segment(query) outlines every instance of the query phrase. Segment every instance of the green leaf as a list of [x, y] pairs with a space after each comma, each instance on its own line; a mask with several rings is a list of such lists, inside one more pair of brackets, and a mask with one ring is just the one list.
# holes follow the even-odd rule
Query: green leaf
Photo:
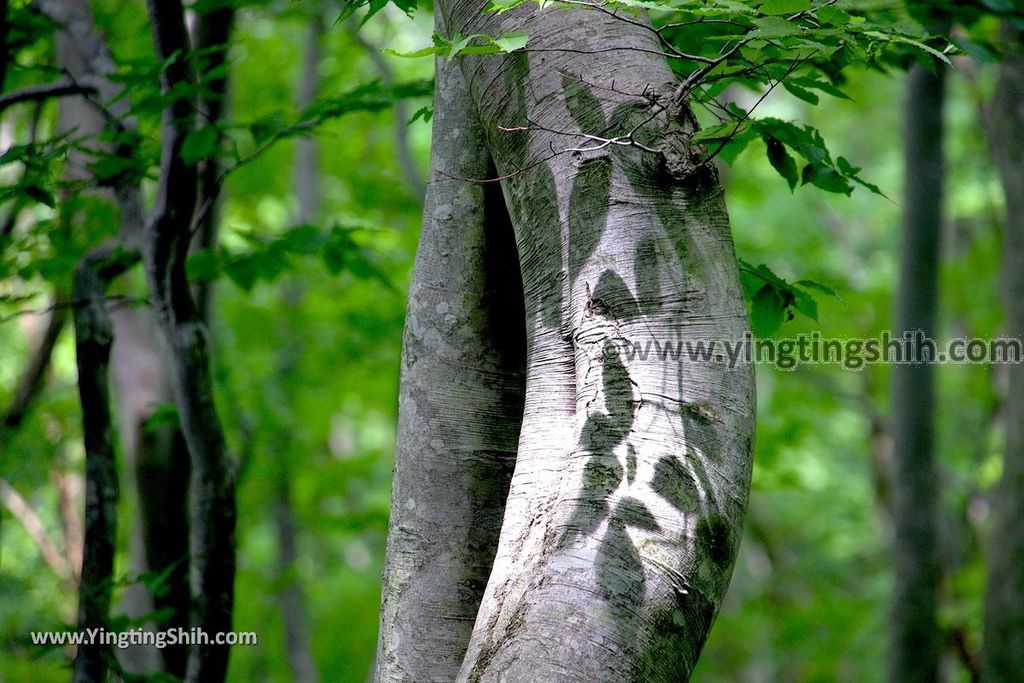
[[814, 280], [805, 279], [796, 282], [795, 285], [808, 289], [813, 289], [821, 292], [829, 296], [838, 297], [838, 294], [830, 287]]
[[768, 159], [771, 164], [782, 177], [785, 178], [792, 192], [798, 184], [799, 177], [796, 162], [792, 156], [788, 153], [784, 145], [776, 138], [770, 135], [764, 135], [763, 139], [766, 145]]
[[843, 26], [847, 24], [851, 21], [851, 15], [845, 11], [832, 5], [825, 5], [816, 10], [815, 15], [821, 23], [837, 26]]
[[416, 122], [417, 120], [421, 119], [426, 123], [430, 122], [433, 116], [433, 107], [429, 105], [422, 107], [415, 112], [406, 125], [409, 126]]
[[200, 249], [189, 255], [186, 264], [186, 272], [189, 279], [194, 281], [209, 282], [214, 280], [218, 277], [221, 266], [220, 259], [216, 251], [211, 249]]
[[769, 336], [777, 331], [785, 319], [786, 302], [775, 286], [770, 283], [765, 283], [752, 299], [751, 322], [754, 333], [761, 338]]
[[811, 2], [808, 0], [767, 0], [759, 9], [760, 13], [766, 15], [789, 15], [804, 11], [811, 7]]
[[207, 126], [190, 131], [186, 137], [181, 150], [181, 155], [186, 164], [193, 165], [201, 160], [212, 156], [215, 149], [219, 133], [215, 126]]
[[368, 3], [368, 11], [360, 23], [360, 28], [365, 25], [367, 21], [384, 8], [388, 4], [388, 0], [370, 0]]
[[520, 5], [524, 4], [527, 0], [490, 0], [484, 10], [486, 12], [502, 13], [510, 10]]
[[283, 112], [278, 111], [261, 117], [248, 126], [256, 144], [259, 145], [279, 134], [286, 126], [286, 119]]
[[491, 39], [492, 43], [499, 48], [501, 52], [508, 53], [525, 48], [528, 42], [528, 38], [526, 34], [521, 32], [514, 32]]
[[752, 127], [747, 127], [746, 129], [729, 139], [721, 147], [718, 156], [729, 164], [733, 164], [740, 154], [749, 144], [752, 140], [756, 139], [757, 135], [756, 131]]
[[325, 244], [321, 253], [321, 256], [327, 269], [331, 275], [338, 275], [345, 267], [348, 254], [352, 251], [355, 246], [350, 237], [339, 227], [335, 227], [331, 232], [329, 238]]
[[784, 85], [787, 83], [798, 86], [803, 89], [814, 89], [819, 90], [834, 97], [847, 100], [851, 99], [844, 91], [829, 82], [811, 77], [797, 77], [784, 81]]
[[864, 32], [864, 35], [883, 41], [907, 44], [927, 53], [939, 59], [947, 65], [951, 65], [951, 62], [945, 54], [918, 40], [903, 35], [892, 33], [886, 33], [878, 31], [870, 30]]
[[843, 156], [837, 157], [837, 165], [840, 172], [849, 179], [859, 184], [875, 194], [885, 197], [879, 187], [860, 178], [859, 174], [862, 169], [852, 166]]
[[794, 287], [791, 290], [793, 294], [793, 307], [814, 321], [818, 323], [818, 312], [816, 300], [806, 291]]
[[853, 188], [847, 179], [832, 167], [821, 164], [813, 164], [809, 163], [803, 168], [802, 177], [802, 184], [811, 184], [825, 191], [850, 195]]
[[450, 51], [450, 45], [445, 47], [435, 45], [410, 52], [404, 53], [388, 48], [383, 49], [382, 52], [386, 55], [403, 58], [419, 58], [434, 55], [439, 55], [446, 56]]
[[324, 237], [318, 228], [312, 225], [302, 225], [292, 228], [281, 235], [271, 247], [285, 253], [292, 253], [306, 255], [314, 254], [321, 248], [325, 241]]
[[795, 23], [778, 16], [770, 16], [754, 20], [758, 28], [752, 35], [756, 35], [761, 38], [779, 38], [796, 35], [800, 33], [800, 27]]
[[815, 94], [787, 80], [783, 80], [782, 84], [785, 89], [798, 98], [807, 102], [813, 105], [817, 105], [819, 102], [819, 97]]

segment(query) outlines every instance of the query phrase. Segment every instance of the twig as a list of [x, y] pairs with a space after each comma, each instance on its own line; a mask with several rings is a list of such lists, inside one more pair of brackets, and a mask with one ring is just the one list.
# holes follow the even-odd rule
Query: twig
[[53, 351], [65, 323], [64, 311], [59, 307], [60, 301], [59, 297], [51, 307], [50, 317], [35, 353], [20, 379], [11, 402], [0, 417], [0, 429], [6, 428], [13, 429], [20, 425], [33, 400], [38, 394], [43, 384]]
[[[0, 324], [6, 323], [23, 316], [38, 316], [57, 311], [66, 310], [73, 310], [92, 303], [93, 299], [89, 298], [74, 298], [65, 300], [59, 300], [48, 306], [36, 309], [22, 309], [0, 318]], [[149, 305], [150, 301], [143, 297], [132, 297], [124, 295], [104, 295], [103, 300], [108, 304], [113, 304], [113, 307], [144, 306]]]
[[4, 479], [0, 478], [0, 501], [8, 510], [22, 525], [38, 549], [45, 562], [57, 576], [61, 583], [65, 585], [72, 585], [74, 572], [68, 558], [61, 554], [48, 533], [42, 520], [24, 497]]
[[92, 86], [75, 82], [70, 79], [66, 79], [54, 83], [27, 87], [0, 96], [0, 112], [16, 104], [26, 102], [40, 102], [48, 99], [74, 95], [95, 94], [97, 89]]

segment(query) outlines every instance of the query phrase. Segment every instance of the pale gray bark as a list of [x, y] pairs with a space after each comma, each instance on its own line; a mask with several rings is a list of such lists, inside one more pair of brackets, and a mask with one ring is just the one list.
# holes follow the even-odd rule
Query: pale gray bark
[[[901, 364], [893, 367], [892, 388], [893, 461], [892, 488], [894, 586], [892, 599], [889, 677], [893, 682], [938, 681], [942, 638], [936, 618], [940, 571], [938, 537], [937, 478], [934, 457], [934, 370], [930, 364]], [[896, 329], [935, 338], [938, 307], [938, 275], [942, 219], [944, 70], [933, 71], [917, 65], [910, 70], [906, 87], [905, 120], [905, 194]]]
[[400, 383], [399, 420], [376, 679], [383, 682], [448, 683], [457, 676], [494, 554], [516, 448], [522, 411], [524, 354], [522, 294], [511, 231], [496, 185], [478, 185], [451, 177], [483, 178], [493, 173], [484, 136], [457, 64], [439, 59], [437, 66], [430, 181], [426, 197], [422, 231], [409, 297]]
[[[496, 556], [458, 681], [679, 681], [688, 679], [725, 593], [738, 545], [749, 486], [754, 418], [752, 369], [658, 357], [628, 359], [610, 347], [701, 338], [741, 339], [748, 326], [722, 193], [713, 167], [701, 165], [687, 139], [695, 128], [691, 113], [670, 103], [677, 86], [664, 59], [636, 48], [658, 51], [654, 33], [603, 13], [526, 6], [496, 15], [474, 0], [440, 2], [446, 35], [523, 31], [531, 38], [527, 51], [495, 57], [466, 57], [460, 62], [504, 190], [515, 233], [525, 296], [527, 390], [518, 453]], [[421, 402], [409, 400], [405, 386], [399, 424], [417, 430], [420, 448], [403, 449], [401, 426], [385, 589], [382, 667], [387, 672], [392, 641], [448, 659], [456, 643], [450, 636], [439, 646], [428, 619], [416, 621], [417, 610], [443, 614], [427, 597], [452, 587], [431, 572], [463, 527], [450, 528], [439, 547], [419, 526], [430, 491], [421, 485], [436, 463], [458, 452], [442, 439], [427, 442], [422, 433], [431, 427], [450, 439], [475, 426], [475, 420], [425, 413]], [[474, 145], [464, 138], [450, 150], [443, 76], [438, 80], [433, 167], [444, 169], [448, 154], [463, 160]], [[443, 325], [447, 315], [413, 283], [409, 328]], [[439, 495], [457, 512], [478, 496], [463, 466]], [[443, 353], [406, 343], [405, 377]], [[465, 398], [462, 379], [452, 386], [432, 385], [446, 407]], [[425, 674], [428, 664], [409, 656], [401, 673], [409, 680], [439, 680]], [[451, 324], [462, 352], [473, 347], [456, 315]], [[483, 179], [480, 169], [448, 170], [448, 176]], [[635, 141], [636, 145], [601, 144], [586, 135]], [[445, 283], [468, 269], [451, 266], [445, 272]], [[405, 619], [419, 628], [395, 629]]]
[[[1004, 408], [1006, 430], [1002, 478], [992, 498], [993, 519], [987, 553], [988, 575], [985, 605], [982, 679], [990, 683], [1007, 683], [1020, 680], [1024, 667], [1024, 364], [1010, 365]], [[1024, 34], [1006, 23], [1001, 31], [1006, 48], [996, 93], [987, 123], [993, 156], [1002, 181], [1006, 203], [1006, 221], [1003, 242], [1002, 287], [1005, 312], [1005, 335], [1024, 340], [1024, 217]]]

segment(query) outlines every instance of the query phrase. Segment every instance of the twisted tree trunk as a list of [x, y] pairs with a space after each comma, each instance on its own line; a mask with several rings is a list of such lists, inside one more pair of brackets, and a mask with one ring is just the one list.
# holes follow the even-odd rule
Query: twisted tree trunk
[[[751, 367], [680, 363], [678, 358], [619, 354], [627, 345], [712, 338], [741, 339], [748, 326], [721, 189], [713, 167], [700, 163], [689, 138], [696, 127], [690, 110], [672, 101], [677, 85], [649, 28], [601, 13], [527, 6], [496, 15], [475, 0], [441, 0], [442, 32], [448, 35], [527, 33], [528, 48], [508, 55], [464, 58], [459, 62], [502, 186], [519, 256], [525, 319], [501, 308], [503, 317], [526, 328], [526, 390], [521, 434], [497, 551], [458, 677], [459, 681], [679, 681], [688, 679], [725, 593], [737, 549], [749, 485], [754, 417], [754, 391]], [[401, 626], [430, 623], [413, 615], [445, 613], [427, 598], [452, 590], [456, 573], [431, 571], [438, 557], [467, 567], [464, 541], [450, 553], [452, 539], [463, 538], [467, 505], [495, 512], [502, 492], [496, 485], [485, 506], [452, 440], [474, 435], [479, 425], [464, 408], [456, 422], [408, 398], [409, 378], [442, 356], [407, 333], [392, 523], [386, 574], [382, 642], [384, 680], [443, 680], [415, 656], [389, 669], [395, 648], [427, 648], [438, 632]], [[443, 170], [458, 191], [478, 193], [484, 145], [463, 133], [456, 150], [447, 148], [451, 124], [435, 123], [434, 174]], [[409, 330], [440, 328], [462, 353], [478, 338], [426, 290], [413, 282]], [[434, 402], [446, 407], [493, 386], [493, 375], [478, 379], [450, 361], [443, 376], [457, 379], [433, 383]], [[442, 537], [442, 553], [418, 521], [461, 522]], [[517, 423], [507, 404], [491, 418], [490, 431], [501, 425], [508, 439]], [[451, 77], [439, 68], [437, 117], [452, 116], [443, 85]], [[441, 650], [446, 661], [457, 659], [455, 630], [450, 624]], [[449, 484], [435, 495], [420, 480], [450, 471]], [[416, 449], [402, 448], [403, 435], [437, 433]], [[467, 222], [432, 226], [429, 204], [425, 226], [455, 236]], [[421, 245], [421, 255], [434, 260], [457, 252]], [[491, 530], [490, 513], [469, 527], [474, 535]], [[452, 262], [443, 282], [464, 278]], [[466, 168], [443, 163], [454, 150]], [[467, 262], [473, 279], [483, 264]]]
[[377, 669], [378, 681], [451, 682], [459, 671], [495, 551], [522, 415], [524, 353], [522, 295], [512, 235], [497, 186], [466, 183], [450, 176], [483, 178], [492, 173], [486, 142], [457, 63], [437, 61], [430, 182], [426, 197], [422, 234], [411, 286], [402, 359], [398, 434]]

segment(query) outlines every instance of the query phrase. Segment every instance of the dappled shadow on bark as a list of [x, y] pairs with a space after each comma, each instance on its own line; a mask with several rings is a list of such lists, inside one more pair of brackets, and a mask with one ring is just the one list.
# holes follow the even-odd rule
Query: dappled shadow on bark
[[[692, 556], [682, 573], [669, 572], [670, 599], [652, 599], [651, 590], [664, 591], [665, 578], [647, 570], [634, 538], [636, 533], [658, 537], [678, 533], [663, 531], [647, 503], [628, 492], [637, 481], [637, 452], [629, 437], [641, 405], [634, 381], [619, 354], [605, 354], [601, 358], [604, 409], [590, 414], [581, 432], [579, 448], [588, 455], [577, 503], [558, 545], [563, 551], [604, 528], [596, 553], [594, 574], [597, 589], [611, 615], [611, 629], [619, 645], [635, 650], [634, 680], [666, 680], [692, 670], [717, 610], [718, 600], [728, 576], [737, 542], [728, 518], [721, 514], [704, 464], [706, 455], [715, 463], [722, 446], [711, 412], [700, 405], [681, 402], [677, 416], [688, 443], [702, 444], [702, 450], [660, 456], [647, 486], [688, 521]], [[570, 114], [583, 133], [608, 139], [631, 133], [645, 147], [668, 150], [660, 155], [635, 147], [611, 145], [599, 156], [581, 161], [570, 196], [568, 250], [570, 285], [574, 285], [606, 232], [613, 169], [618, 167], [639, 197], [651, 205], [675, 253], [659, 253], [660, 240], [649, 236], [636, 243], [633, 267], [636, 297], [618, 272], [603, 270], [590, 294], [587, 315], [603, 316], [617, 329], [618, 322], [663, 312], [660, 272], [664, 261], [677, 257], [685, 275], [703, 284], [712, 281], [688, 224], [706, 218], [708, 199], [692, 200], [706, 192], [715, 172], [696, 170], [682, 178], [680, 168], [693, 165], [689, 150], [671, 150], [666, 144], [680, 136], [646, 126], [651, 112], [641, 101], [619, 106], [606, 121], [599, 101], [579, 79], [564, 78], [563, 91]], [[678, 396], [684, 396], [682, 367], [678, 371]], [[672, 297], [694, 289], [680, 282]], [[709, 304], [690, 306], [700, 316]], [[624, 464], [615, 452], [625, 450]], [[613, 501], [617, 491], [627, 492]]]

